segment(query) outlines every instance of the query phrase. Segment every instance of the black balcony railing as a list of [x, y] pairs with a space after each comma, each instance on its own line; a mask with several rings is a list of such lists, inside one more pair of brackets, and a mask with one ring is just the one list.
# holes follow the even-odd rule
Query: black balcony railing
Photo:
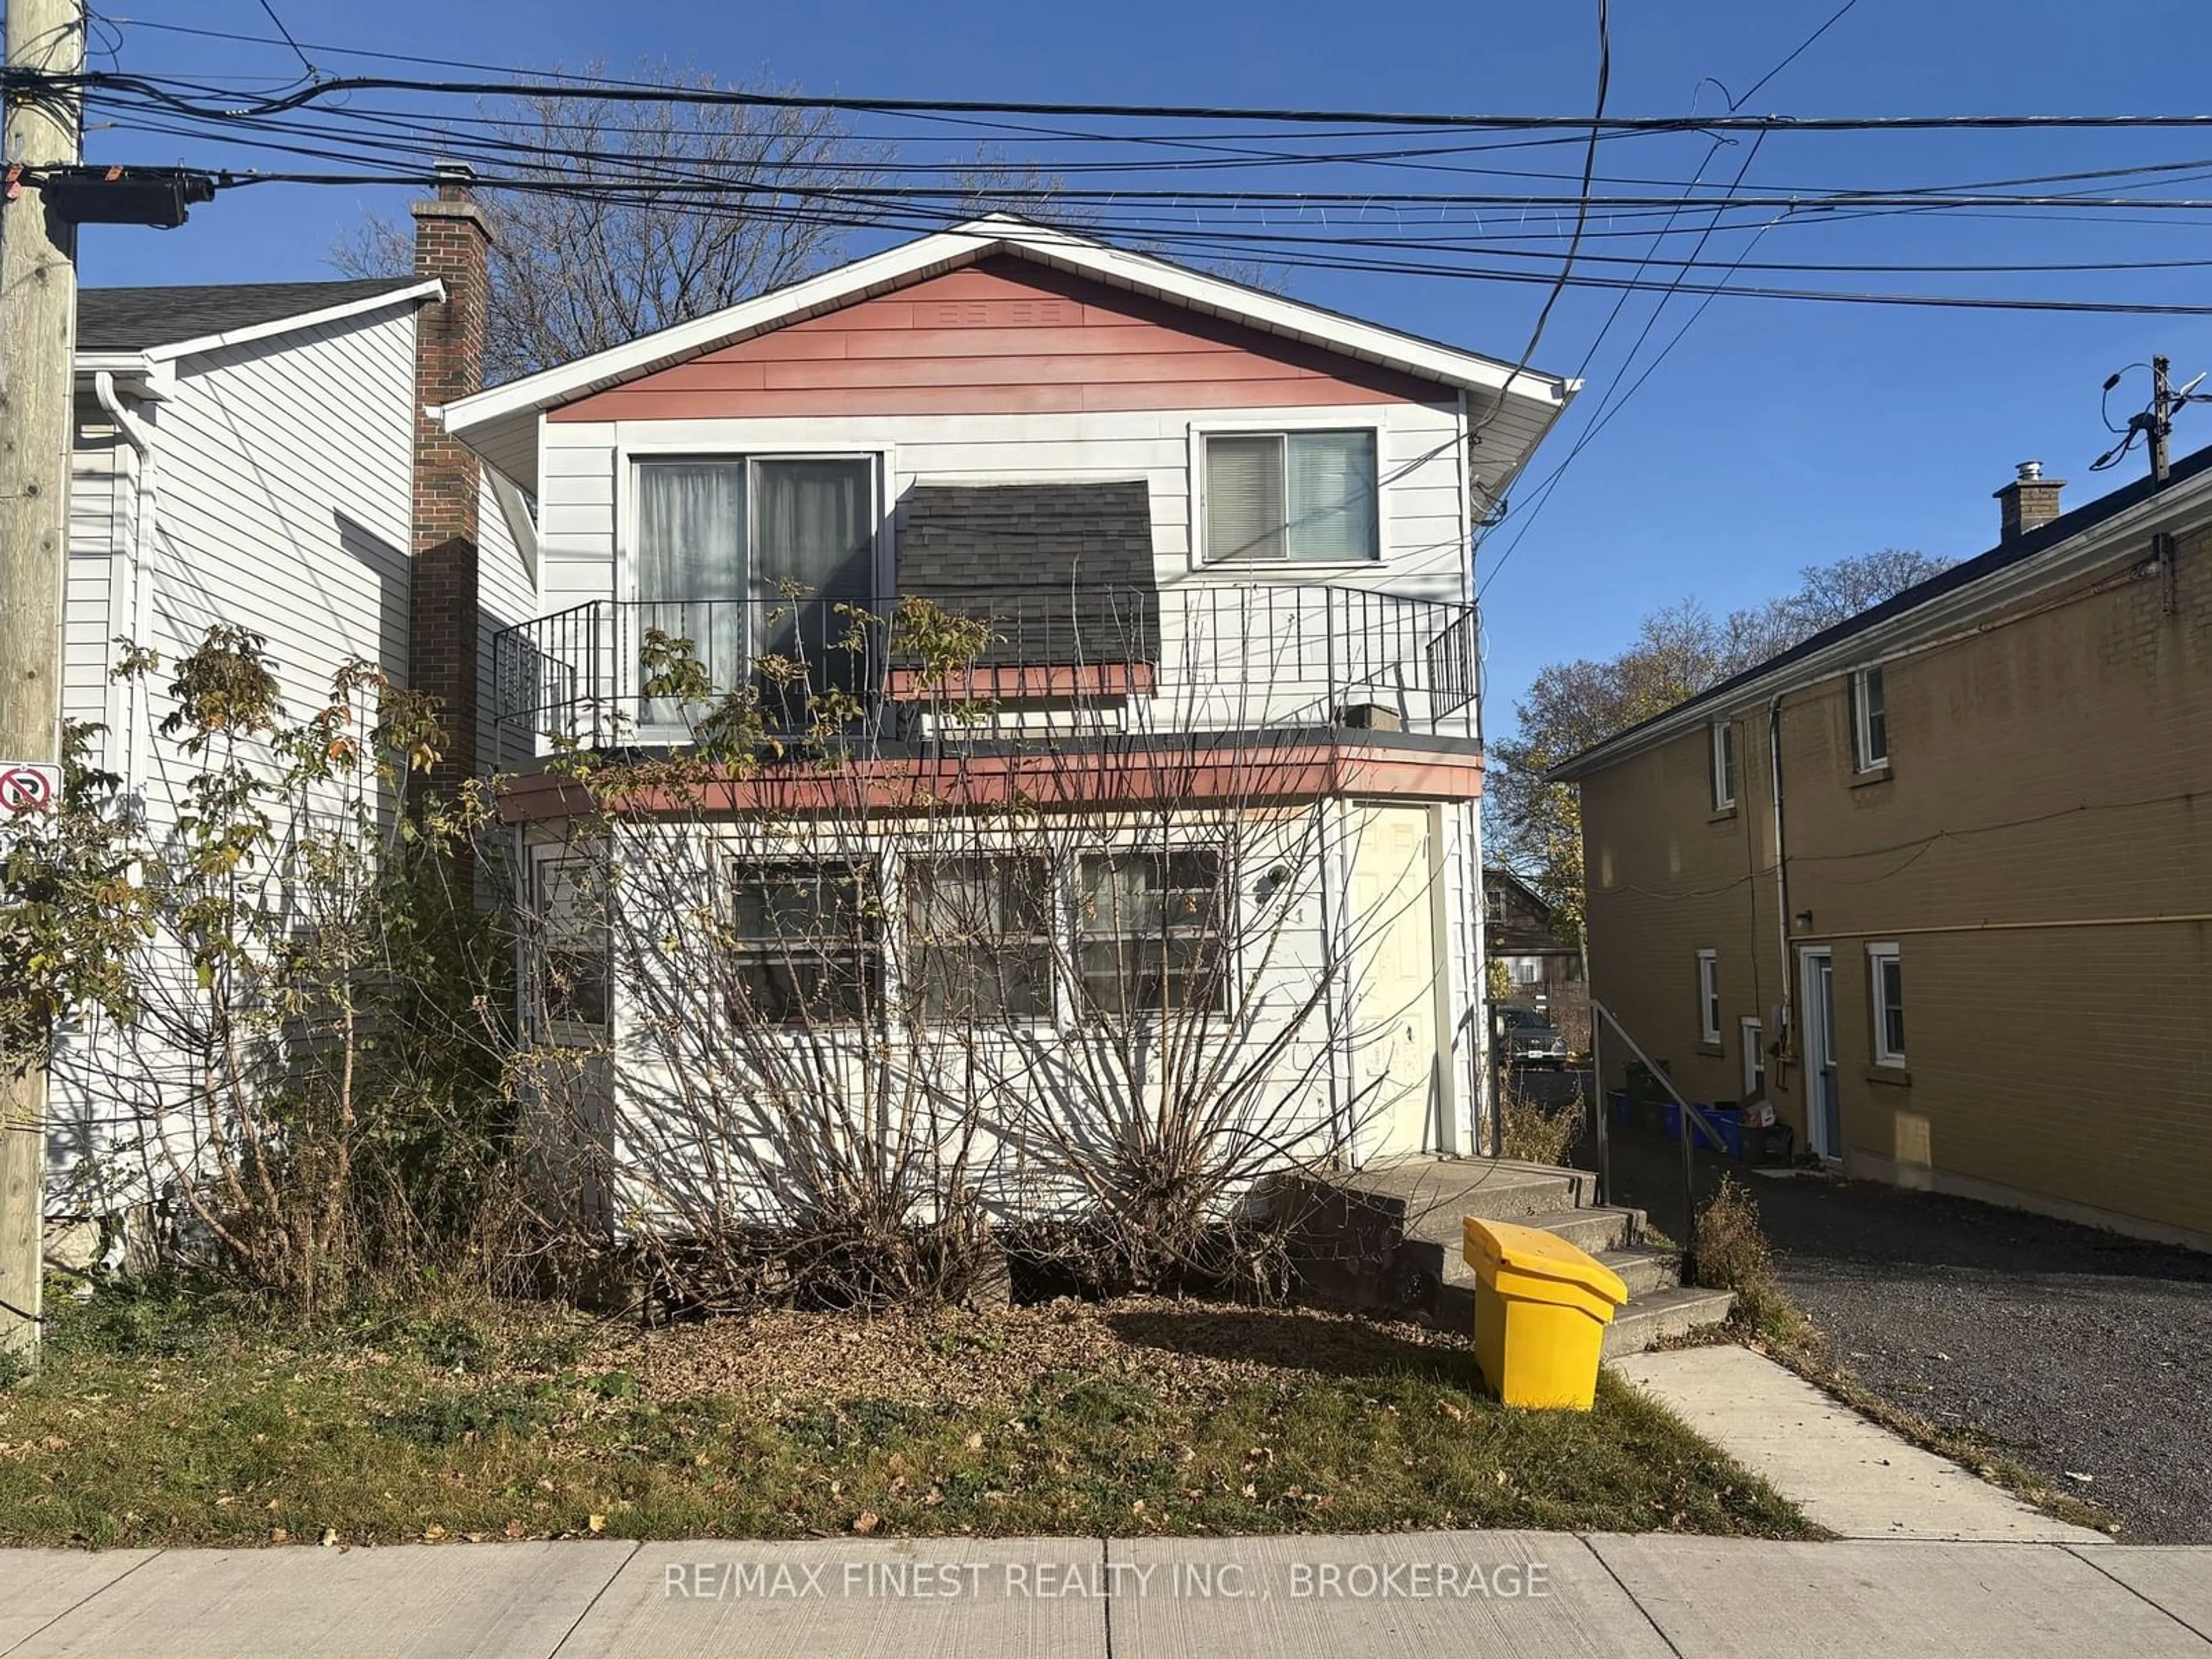
[[[711, 700], [679, 701], [665, 669], [673, 641], [715, 696], [750, 692], [771, 730], [802, 731], [827, 690], [886, 738], [948, 734], [957, 708], [958, 730], [969, 737], [1079, 728], [1193, 732], [1357, 724], [1471, 738], [1476, 685], [1476, 621], [1471, 605], [1333, 586], [1255, 585], [926, 593], [928, 612], [901, 611], [899, 599], [705, 599], [660, 601], [597, 600], [502, 630], [494, 637], [495, 720], [508, 744], [653, 747], [685, 743]], [[927, 617], [945, 615], [980, 624], [980, 648], [957, 652], [957, 667], [928, 644]]]

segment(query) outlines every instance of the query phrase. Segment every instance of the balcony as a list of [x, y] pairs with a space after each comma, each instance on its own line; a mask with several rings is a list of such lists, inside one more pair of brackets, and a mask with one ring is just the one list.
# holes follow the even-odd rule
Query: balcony
[[[824, 711], [835, 711], [841, 728], [880, 745], [996, 742], [1088, 736], [1184, 736], [1355, 726], [1470, 740], [1475, 736], [1476, 621], [1473, 605], [1333, 586], [1250, 586], [961, 591], [877, 599], [703, 599], [684, 601], [592, 600], [495, 635], [493, 719], [510, 752], [531, 744], [541, 757], [571, 744], [593, 750], [645, 750], [686, 745], [718, 698], [744, 695], [771, 733], [787, 738], [820, 728]], [[679, 702], [653, 665], [678, 640], [713, 693]], [[947, 629], [967, 636], [951, 654], [940, 644]]]

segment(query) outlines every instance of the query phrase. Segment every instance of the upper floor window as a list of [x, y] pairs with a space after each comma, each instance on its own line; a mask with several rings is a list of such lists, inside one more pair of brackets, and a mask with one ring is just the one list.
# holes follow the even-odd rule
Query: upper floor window
[[1871, 770], [1886, 764], [1889, 757], [1882, 668], [1878, 665], [1856, 672], [1851, 682], [1855, 768], [1861, 772]]
[[1698, 986], [1701, 1040], [1707, 1044], [1717, 1045], [1721, 1039], [1721, 1010], [1717, 951], [1702, 950], [1698, 952]]
[[1711, 728], [1711, 777], [1714, 808], [1717, 811], [1734, 807], [1736, 799], [1736, 761], [1733, 722], [1724, 720], [1715, 722]]
[[1245, 561], [1328, 563], [1376, 561], [1380, 556], [1377, 501], [1376, 434], [1373, 429], [1213, 434], [1203, 437], [1204, 559], [1208, 563]]
[[1875, 1060], [1879, 1066], [1901, 1067], [1905, 1065], [1901, 965], [1899, 946], [1892, 942], [1868, 945], [1870, 975], [1870, 1008], [1873, 1026]]
[[[866, 456], [714, 457], [640, 459], [635, 467], [635, 578], [639, 639], [652, 631], [684, 641], [718, 695], [743, 686], [763, 658], [805, 665], [815, 689], [850, 678], [853, 671], [835, 645], [850, 629], [836, 605], [867, 599], [873, 590], [876, 461]], [[672, 698], [645, 699], [641, 714], [648, 728], [682, 725], [685, 710]]]

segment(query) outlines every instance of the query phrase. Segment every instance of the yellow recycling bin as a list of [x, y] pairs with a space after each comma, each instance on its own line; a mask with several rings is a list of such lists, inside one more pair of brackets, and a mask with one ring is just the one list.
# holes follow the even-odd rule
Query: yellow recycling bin
[[1574, 1244], [1541, 1229], [1468, 1217], [1463, 1219], [1465, 1259], [1478, 1274], [1474, 1321], [1475, 1356], [1486, 1381], [1508, 1407], [1589, 1410], [1592, 1406], [1605, 1328], [1628, 1296], [1621, 1279]]

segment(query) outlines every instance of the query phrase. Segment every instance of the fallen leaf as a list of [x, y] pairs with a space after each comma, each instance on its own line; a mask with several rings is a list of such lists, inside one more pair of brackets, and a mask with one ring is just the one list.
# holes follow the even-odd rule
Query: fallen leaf
[[588, 1529], [594, 1534], [603, 1533], [606, 1525], [606, 1516], [596, 1513], [589, 1516], [587, 1522]]
[[337, 1546], [339, 1540], [339, 1534], [334, 1528], [326, 1527], [321, 1529], [319, 1539], [319, 1545], [323, 1547], [332, 1547]]
[[433, 1524], [425, 1528], [422, 1535], [425, 1542], [434, 1542], [441, 1540], [447, 1536], [446, 1529], [440, 1525]]
[[851, 1529], [855, 1534], [865, 1535], [872, 1534], [879, 1525], [879, 1518], [873, 1511], [865, 1510], [856, 1516], [851, 1524]]
[[271, 1544], [281, 1544], [289, 1541], [289, 1534], [287, 1529], [282, 1527], [270, 1528], [269, 1538]]
[[977, 1450], [981, 1449], [984, 1443], [984, 1436], [979, 1431], [973, 1431], [966, 1436], [963, 1443], [969, 1450]]

